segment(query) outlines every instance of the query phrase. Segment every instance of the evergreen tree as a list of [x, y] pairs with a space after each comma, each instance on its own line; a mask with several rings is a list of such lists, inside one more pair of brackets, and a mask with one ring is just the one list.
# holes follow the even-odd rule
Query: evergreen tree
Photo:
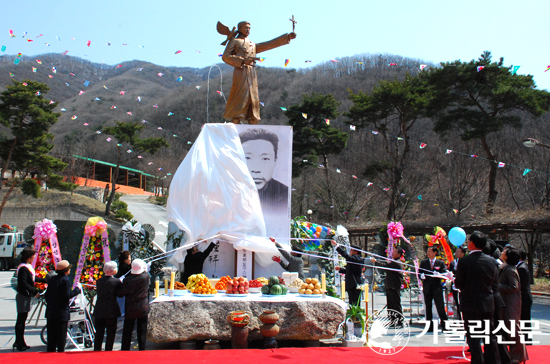
[[[3, 162], [0, 175], [4, 181], [5, 172], [9, 169], [19, 172], [19, 176], [11, 181], [9, 189], [0, 205], [0, 215], [11, 193], [17, 185], [32, 173], [39, 173], [48, 174], [54, 171], [62, 171], [67, 165], [60, 160], [47, 155], [55, 145], [50, 143], [53, 139], [53, 135], [48, 133], [50, 127], [56, 123], [60, 114], [52, 111], [58, 104], [44, 98], [49, 89], [47, 85], [39, 82], [27, 80], [21, 82], [12, 80], [13, 84], [8, 86], [0, 95], [0, 123], [11, 131], [0, 139], [0, 156]], [[31, 194], [35, 194], [36, 189], [31, 189]], [[1, 190], [4, 183], [0, 183]]]
[[491, 214], [498, 195], [496, 187], [498, 163], [498, 158], [489, 144], [488, 136], [499, 131], [508, 126], [518, 129], [522, 127], [522, 117], [521, 112], [535, 116], [540, 116], [550, 108], [550, 93], [544, 90], [537, 90], [532, 76], [512, 74], [511, 67], [503, 66], [503, 57], [497, 62], [492, 62], [491, 52], [485, 51], [479, 59], [465, 62], [456, 61], [451, 63], [442, 63], [440, 68], [431, 69], [427, 74], [423, 75], [427, 80], [433, 92], [433, 96], [429, 104], [428, 113], [435, 121], [434, 131], [441, 135], [448, 135], [456, 133], [465, 141], [474, 140], [479, 140], [489, 162], [488, 194], [486, 211]]
[[381, 135], [384, 141], [384, 147], [388, 156], [387, 160], [373, 162], [367, 166], [364, 173], [366, 177], [376, 178], [390, 189], [384, 193], [389, 199], [387, 215], [387, 220], [400, 220], [406, 211], [410, 198], [401, 207], [400, 202], [401, 194], [407, 192], [408, 197], [414, 195], [420, 185], [412, 186], [402, 177], [410, 164], [410, 133], [418, 119], [422, 117], [429, 93], [422, 79], [407, 74], [404, 80], [380, 81], [378, 85], [374, 87], [370, 95], [361, 91], [356, 94], [350, 91], [349, 97], [353, 103], [349, 111], [345, 115], [350, 119], [352, 124], [361, 127], [374, 127]]
[[345, 133], [336, 128], [330, 126], [330, 120], [334, 120], [339, 116], [338, 108], [341, 104], [330, 94], [324, 95], [316, 93], [309, 94], [311, 95], [303, 94], [300, 105], [291, 106], [285, 113], [289, 121], [287, 123], [293, 127], [293, 161], [292, 165], [293, 177], [297, 177], [301, 175], [307, 167], [316, 165], [319, 157], [321, 158], [321, 163], [324, 167], [327, 189], [331, 205], [334, 205], [334, 198], [331, 185], [329, 173], [329, 156], [340, 153], [345, 149], [348, 137], [347, 133]]
[[[111, 190], [109, 198], [106, 205], [105, 215], [109, 216], [110, 212], [110, 208], [115, 196], [116, 190], [116, 184], [119, 174], [120, 166], [124, 163], [136, 158], [142, 153], [147, 153], [154, 155], [160, 148], [169, 146], [167, 142], [161, 137], [154, 137], [142, 139], [139, 136], [145, 125], [141, 125], [137, 122], [121, 122], [115, 121], [116, 125], [112, 127], [106, 127], [103, 132], [104, 134], [111, 135], [117, 140], [117, 158], [116, 167], [114, 171], [114, 176], [112, 176]], [[132, 153], [127, 153], [128, 148], [132, 150]]]

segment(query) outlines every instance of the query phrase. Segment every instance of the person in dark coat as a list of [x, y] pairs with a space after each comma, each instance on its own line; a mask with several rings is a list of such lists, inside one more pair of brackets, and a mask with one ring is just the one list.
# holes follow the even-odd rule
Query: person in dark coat
[[500, 258], [504, 263], [500, 266], [499, 273], [499, 280], [498, 289], [506, 305], [503, 317], [500, 318], [509, 329], [511, 324], [515, 326], [515, 335], [511, 336], [509, 333], [503, 332], [506, 341], [515, 342], [509, 345], [509, 352], [512, 363], [520, 363], [529, 360], [525, 344], [521, 342], [520, 328], [521, 308], [521, 297], [520, 278], [518, 273], [516, 267], [520, 259], [520, 255], [517, 249], [510, 247], [504, 249]]
[[208, 256], [212, 251], [216, 245], [213, 241], [204, 252], [200, 252], [197, 247], [198, 246], [194, 246], [188, 250], [184, 262], [184, 270], [181, 278], [181, 282], [187, 285], [188, 278], [192, 275], [202, 273], [203, 269], [204, 262]]
[[[422, 260], [420, 264], [419, 269], [421, 276], [423, 288], [423, 293], [426, 310], [426, 320], [431, 322], [433, 319], [432, 306], [432, 302], [435, 302], [436, 309], [441, 321], [441, 326], [445, 329], [445, 322], [448, 319], [445, 310], [442, 284], [441, 279], [436, 277], [426, 275], [442, 274], [447, 272], [446, 266], [444, 262], [436, 258], [440, 251], [435, 246], [429, 246], [427, 252], [427, 259]], [[432, 328], [432, 323], [430, 323], [430, 327]]]
[[520, 278], [521, 288], [521, 321], [531, 321], [531, 309], [533, 301], [531, 292], [530, 277], [530, 273], [528, 265], [525, 261], [527, 258], [527, 254], [524, 250], [520, 250], [520, 260], [516, 267]]
[[[390, 269], [386, 270], [385, 286], [387, 305], [387, 310], [392, 310], [399, 313], [398, 315], [391, 311], [389, 316], [390, 316], [393, 326], [398, 327], [403, 324], [403, 313], [400, 298], [401, 289], [403, 280], [403, 273], [400, 271], [404, 269], [402, 265], [398, 260], [403, 256], [403, 249], [397, 247], [393, 249], [392, 258], [393, 260], [387, 263], [379, 262], [375, 264]], [[371, 256], [371, 260], [374, 264], [377, 260]]]
[[349, 297], [349, 305], [355, 305], [360, 304], [361, 290], [357, 289], [358, 285], [362, 284], [362, 269], [363, 259], [359, 253], [360, 247], [356, 246], [351, 246], [349, 255], [344, 248], [338, 245], [337, 241], [332, 240], [331, 244], [337, 247], [337, 252], [346, 259], [346, 268], [335, 267], [339, 272], [345, 275], [345, 287]]
[[122, 287], [117, 296], [125, 296], [125, 315], [122, 338], [121, 350], [126, 351], [130, 350], [132, 334], [134, 327], [137, 321], [137, 338], [139, 350], [145, 350], [146, 345], [147, 327], [147, 317], [149, 310], [149, 306], [148, 291], [150, 283], [150, 276], [146, 270], [147, 266], [143, 260], [139, 259], [135, 259], [132, 263], [132, 267], [131, 274], [127, 275], [122, 282]]
[[35, 272], [31, 264], [34, 260], [36, 252], [34, 249], [26, 248], [21, 253], [21, 263], [17, 269], [17, 289], [16, 300], [17, 316], [15, 328], [15, 341], [13, 345], [13, 350], [23, 351], [28, 349], [31, 347], [26, 344], [24, 336], [26, 319], [31, 308], [31, 298], [39, 296], [38, 290], [34, 287], [35, 282], [46, 283], [46, 280], [40, 277], [35, 277]]
[[289, 272], [297, 272], [300, 279], [305, 281], [305, 277], [303, 271], [304, 261], [303, 263], [302, 255], [300, 251], [293, 247], [291, 253], [284, 249], [280, 244], [276, 242], [274, 238], [269, 239], [274, 243], [281, 254], [287, 261], [289, 263], [284, 263], [279, 256], [273, 256], [272, 260], [280, 264], [282, 268]]
[[[455, 260], [453, 260], [450, 264], [449, 270], [452, 272], [455, 277], [456, 277], [457, 272], [458, 260], [466, 255], [466, 248], [462, 246], [458, 246], [456, 250], [454, 256], [455, 254]], [[454, 285], [454, 283], [451, 287], [451, 294], [452, 292], [454, 302], [456, 306], [456, 317], [460, 318], [461, 320], [460, 307], [460, 300], [458, 295], [458, 291]]]
[[116, 334], [117, 324], [117, 319], [121, 314], [117, 299], [117, 292], [121, 289], [122, 283], [119, 279], [113, 277], [117, 272], [117, 263], [113, 261], [105, 263], [103, 270], [105, 275], [96, 281], [97, 295], [97, 299], [94, 310], [95, 326], [96, 331], [94, 345], [94, 351], [101, 351], [104, 335], [106, 330], [107, 335], [105, 347], [105, 351], [112, 351]]
[[70, 312], [69, 307], [70, 299], [78, 295], [81, 291], [79, 287], [71, 290], [71, 284], [68, 277], [72, 266], [67, 260], [63, 260], [57, 263], [56, 271], [57, 275], [51, 278], [48, 283], [48, 287], [45, 294], [46, 304], [47, 306], [45, 315], [47, 320], [47, 352], [54, 352], [64, 352], [66, 341], [68, 322], [70, 319]]
[[472, 233], [468, 239], [469, 254], [459, 260], [454, 283], [456, 287], [460, 292], [461, 311], [465, 326], [467, 341], [471, 355], [471, 364], [492, 363], [500, 363], [497, 344], [496, 336], [490, 334], [489, 343], [484, 346], [485, 356], [482, 350], [481, 344], [483, 340], [481, 336], [471, 337], [471, 330], [479, 321], [488, 320], [490, 324], [490, 331], [494, 332], [494, 314], [496, 297], [494, 292], [498, 290], [498, 276], [497, 267], [494, 259], [481, 252], [487, 242], [486, 237], [479, 233]]
[[[118, 259], [118, 270], [114, 277], [117, 278], [125, 277], [131, 270], [131, 265], [132, 261], [131, 256], [129, 251], [125, 250], [120, 253]], [[124, 307], [125, 305], [125, 297], [118, 297], [117, 300], [118, 305], [121, 312], [121, 316], [125, 315]]]

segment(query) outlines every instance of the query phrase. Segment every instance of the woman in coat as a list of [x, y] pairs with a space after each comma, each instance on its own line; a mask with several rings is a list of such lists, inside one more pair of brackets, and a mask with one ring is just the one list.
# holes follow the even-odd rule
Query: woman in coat
[[45, 296], [47, 306], [46, 310], [47, 328], [47, 352], [55, 352], [57, 347], [57, 352], [64, 352], [68, 325], [70, 318], [70, 312], [69, 307], [70, 299], [76, 296], [81, 292], [80, 288], [71, 289], [71, 284], [68, 277], [72, 266], [67, 260], [63, 260], [57, 263], [56, 271], [57, 275], [51, 278], [49, 281]]
[[520, 258], [519, 252], [515, 249], [510, 247], [505, 249], [502, 253], [500, 258], [504, 262], [499, 269], [499, 282], [498, 289], [506, 305], [499, 323], [510, 325], [510, 320], [512, 320], [512, 325], [516, 325], [513, 337], [508, 334], [506, 340], [515, 342], [509, 346], [509, 351], [512, 363], [521, 363], [528, 360], [528, 356], [525, 344], [520, 341], [520, 327], [519, 323], [521, 316], [521, 296], [520, 281], [516, 266]]
[[122, 284], [122, 289], [117, 296], [125, 296], [125, 315], [121, 346], [121, 350], [125, 351], [130, 350], [132, 333], [137, 320], [137, 338], [139, 350], [145, 350], [147, 331], [147, 321], [149, 309], [148, 288], [149, 290], [150, 278], [149, 273], [146, 271], [147, 267], [146, 263], [140, 259], [135, 259], [132, 263], [131, 274], [127, 275]]
[[23, 351], [30, 348], [25, 342], [24, 336], [25, 328], [25, 322], [31, 307], [31, 298], [39, 296], [38, 290], [34, 287], [35, 282], [47, 283], [45, 279], [35, 276], [35, 272], [32, 266], [35, 257], [36, 251], [30, 248], [25, 248], [21, 254], [21, 263], [17, 269], [17, 292], [16, 296], [17, 318], [15, 328], [16, 339], [13, 345], [13, 350]]
[[94, 310], [95, 328], [96, 330], [94, 346], [94, 351], [101, 351], [104, 335], [106, 330], [107, 335], [105, 347], [105, 351], [112, 351], [116, 334], [117, 324], [117, 319], [121, 314], [117, 301], [117, 294], [121, 287], [122, 283], [119, 279], [113, 277], [117, 272], [117, 263], [113, 261], [105, 263], [103, 270], [105, 274], [102, 278], [98, 279], [96, 283], [97, 293], [97, 299]]

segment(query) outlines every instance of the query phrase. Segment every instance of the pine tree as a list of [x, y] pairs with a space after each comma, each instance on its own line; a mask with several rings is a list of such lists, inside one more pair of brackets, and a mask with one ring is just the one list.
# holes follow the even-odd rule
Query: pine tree
[[[11, 181], [9, 189], [0, 205], [0, 216], [10, 194], [19, 183], [27, 178], [30, 173], [39, 172], [45, 174], [62, 170], [67, 166], [61, 160], [47, 155], [55, 145], [50, 143], [53, 139], [53, 135], [48, 133], [50, 127], [56, 123], [60, 114], [52, 111], [58, 104], [44, 98], [49, 89], [47, 85], [39, 82], [27, 80], [21, 82], [12, 80], [13, 85], [7, 86], [5, 91], [0, 94], [0, 124], [10, 129], [10, 133], [0, 138], [0, 156], [3, 162], [0, 173], [0, 177], [4, 180], [5, 174], [8, 169], [19, 172], [19, 176]], [[0, 191], [4, 184], [0, 183]]]
[[[147, 153], [154, 155], [161, 147], [169, 147], [168, 143], [162, 137], [154, 137], [142, 139], [138, 136], [146, 126], [135, 122], [121, 122], [115, 121], [116, 126], [104, 128], [103, 134], [112, 135], [117, 141], [117, 159], [116, 166], [113, 177], [112, 175], [111, 192], [106, 205], [105, 215], [108, 216], [110, 213], [110, 208], [115, 196], [116, 190], [116, 184], [119, 174], [120, 166], [124, 163], [136, 158], [142, 153]], [[125, 153], [130, 149], [132, 153]]]
[[534, 116], [539, 116], [550, 109], [550, 93], [544, 90], [536, 90], [533, 76], [513, 74], [510, 67], [505, 67], [503, 57], [497, 62], [492, 62], [491, 52], [485, 51], [479, 59], [463, 62], [442, 63], [440, 68], [434, 68], [424, 75], [428, 82], [433, 94], [428, 107], [428, 115], [435, 120], [434, 131], [441, 135], [459, 135], [464, 141], [479, 140], [489, 162], [488, 193], [486, 211], [491, 214], [498, 195], [497, 186], [498, 157], [489, 144], [488, 136], [508, 126], [518, 129], [522, 126], [522, 112]]

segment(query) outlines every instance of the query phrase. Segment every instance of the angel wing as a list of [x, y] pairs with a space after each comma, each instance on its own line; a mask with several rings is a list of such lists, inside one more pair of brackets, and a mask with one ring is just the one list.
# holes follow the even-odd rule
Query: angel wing
[[219, 34], [228, 36], [230, 33], [230, 32], [229, 28], [225, 25], [218, 21], [216, 27], [217, 30]]
[[237, 30], [236, 32], [236, 27], [233, 27], [231, 31], [227, 26], [218, 21], [216, 28], [219, 34], [226, 35], [227, 39], [223, 42], [222, 41], [221, 45], [226, 45], [228, 41], [234, 38], [238, 32]]

